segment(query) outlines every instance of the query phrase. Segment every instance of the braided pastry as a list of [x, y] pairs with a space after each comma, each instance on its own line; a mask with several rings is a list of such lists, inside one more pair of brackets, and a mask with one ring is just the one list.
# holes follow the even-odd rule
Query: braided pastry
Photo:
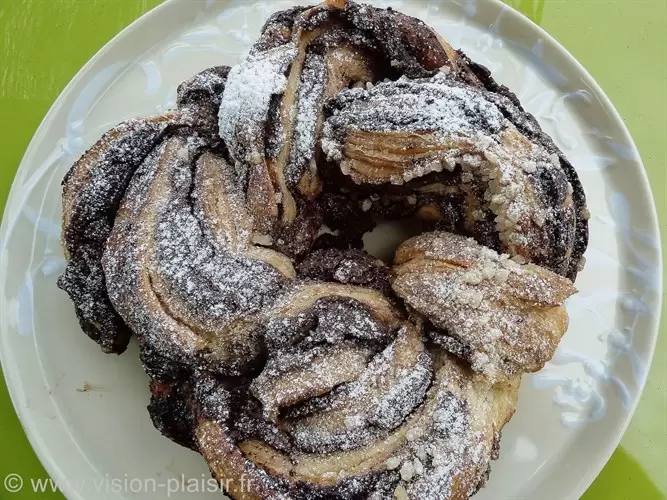
[[[170, 439], [201, 453], [226, 492], [235, 499], [380, 498], [441, 499], [469, 498], [485, 483], [491, 460], [497, 458], [501, 430], [514, 413], [521, 374], [539, 370], [552, 356], [568, 324], [563, 302], [571, 295], [588, 239], [585, 197], [574, 169], [509, 90], [495, 83], [490, 74], [413, 17], [344, 0], [330, 0], [316, 7], [298, 7], [273, 15], [246, 59], [236, 67], [209, 68], [178, 87], [177, 109], [160, 116], [123, 123], [106, 134], [74, 164], [63, 183], [63, 242], [69, 264], [58, 285], [70, 294], [83, 330], [107, 352], [122, 353], [133, 334], [140, 343], [142, 363], [151, 379], [150, 415], [156, 427]], [[381, 220], [409, 220], [418, 235], [400, 244], [391, 267], [362, 250], [362, 238]]]

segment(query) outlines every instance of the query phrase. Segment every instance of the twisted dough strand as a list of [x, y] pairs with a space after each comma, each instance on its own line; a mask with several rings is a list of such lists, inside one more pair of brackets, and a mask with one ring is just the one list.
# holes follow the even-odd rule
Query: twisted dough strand
[[[58, 284], [71, 295], [83, 329], [108, 352], [123, 352], [132, 333], [140, 341], [142, 363], [151, 379], [150, 413], [156, 427], [170, 439], [200, 452], [229, 495], [237, 499], [367, 498], [466, 499], [485, 483], [491, 461], [497, 457], [501, 429], [514, 413], [521, 374], [539, 370], [551, 357], [568, 324], [562, 301], [575, 292], [573, 284], [588, 239], [584, 193], [571, 165], [511, 92], [421, 22], [402, 14], [342, 0], [330, 0], [318, 6], [294, 8], [271, 17], [247, 59], [235, 68], [211, 68], [180, 86], [176, 109], [158, 117], [127, 122], [110, 131], [74, 165], [63, 182], [63, 240], [69, 263]], [[360, 250], [362, 236], [379, 220], [408, 219], [419, 235], [400, 245], [391, 267]]]

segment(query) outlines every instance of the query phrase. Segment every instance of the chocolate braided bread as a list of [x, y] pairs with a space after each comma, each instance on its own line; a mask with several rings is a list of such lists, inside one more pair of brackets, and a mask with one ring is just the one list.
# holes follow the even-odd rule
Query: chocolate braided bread
[[[497, 458], [500, 431], [514, 411], [521, 374], [538, 370], [550, 359], [568, 324], [562, 303], [571, 293], [588, 239], [584, 193], [571, 165], [510, 92], [416, 18], [343, 0], [329, 0], [322, 5], [279, 12], [268, 21], [249, 56], [235, 68], [210, 68], [179, 87], [177, 109], [157, 117], [123, 123], [105, 135], [72, 168], [63, 182], [63, 240], [69, 264], [58, 284], [70, 294], [84, 331], [108, 352], [123, 352], [132, 333], [140, 342], [142, 362], [151, 379], [150, 413], [156, 427], [169, 438], [201, 453], [226, 492], [236, 499], [289, 498], [467, 498], [484, 484], [491, 460]], [[422, 234], [401, 244], [390, 267], [362, 250], [362, 238], [379, 220], [409, 220]]]

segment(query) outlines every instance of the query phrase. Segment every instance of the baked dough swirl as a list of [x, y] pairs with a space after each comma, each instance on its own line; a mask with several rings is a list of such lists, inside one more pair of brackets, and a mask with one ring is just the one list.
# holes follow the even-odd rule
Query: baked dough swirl
[[[177, 108], [157, 117], [127, 121], [106, 134], [74, 164], [63, 183], [63, 243], [69, 263], [58, 285], [70, 294], [83, 330], [107, 352], [122, 353], [133, 334], [140, 344], [142, 362], [151, 379], [150, 416], [164, 435], [201, 453], [224, 490], [235, 499], [363, 498], [466, 499], [484, 485], [491, 460], [497, 458], [501, 429], [514, 414], [521, 374], [539, 370], [552, 356], [568, 325], [563, 303], [570, 295], [588, 241], [586, 199], [573, 167], [512, 93], [422, 22], [399, 13], [343, 0], [329, 0], [318, 6], [294, 8], [271, 16], [247, 58], [239, 66], [207, 69], [179, 87]], [[421, 234], [402, 243], [389, 264], [362, 251], [362, 237], [380, 220], [408, 220]]]

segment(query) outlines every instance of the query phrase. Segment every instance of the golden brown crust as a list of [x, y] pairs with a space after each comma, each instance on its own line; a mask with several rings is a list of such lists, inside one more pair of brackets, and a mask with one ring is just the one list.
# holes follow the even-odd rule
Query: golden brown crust
[[473, 368], [494, 380], [504, 380], [522, 373], [538, 371], [551, 359], [562, 336], [567, 329], [568, 319], [563, 302], [577, 291], [568, 279], [532, 264], [519, 264], [467, 238], [448, 233], [431, 232], [407, 241], [397, 250], [392, 285], [397, 294], [414, 310], [426, 318], [440, 330], [431, 333], [435, 341], [445, 345], [451, 339], [462, 345]]
[[[200, 452], [229, 496], [242, 499], [391, 498], [434, 500], [468, 498], [484, 484], [491, 460], [497, 459], [500, 431], [514, 413], [521, 374], [540, 369], [551, 356], [568, 323], [562, 302], [575, 291], [571, 282], [586, 244], [585, 199], [573, 169], [513, 95], [422, 22], [399, 13], [341, 0], [328, 0], [319, 6], [291, 9], [272, 16], [248, 57], [235, 68], [211, 68], [178, 87], [178, 109], [155, 118], [126, 122], [108, 133], [71, 168], [63, 188], [63, 240], [70, 263], [59, 284], [71, 294], [84, 329], [108, 351], [122, 352], [132, 331], [140, 341], [142, 362], [151, 379], [151, 415], [157, 428], [171, 439]], [[422, 225], [422, 234], [400, 245], [392, 268], [351, 246], [379, 219], [408, 218]]]
[[[238, 483], [245, 473], [245, 484], [254, 485], [241, 492], [232, 487], [227, 490], [236, 498], [309, 498], [325, 495], [330, 498], [371, 497], [372, 491], [383, 491], [386, 498], [403, 491], [411, 499], [467, 498], [483, 483], [490, 461], [494, 455], [500, 430], [513, 414], [518, 390], [518, 378], [494, 385], [486, 378], [474, 374], [460, 361], [436, 348], [427, 354], [432, 361], [433, 378], [423, 400], [399, 426], [378, 434], [354, 448], [309, 452], [297, 449], [282, 451], [256, 437], [243, 440], [231, 446], [232, 426], [234, 411], [230, 406], [224, 419], [203, 413], [196, 430], [200, 450], [207, 460], [215, 477], [223, 484]], [[332, 410], [322, 409], [299, 422], [305, 426], [312, 426], [312, 418], [319, 418], [332, 424], [330, 411], [344, 411], [345, 406], [334, 405]], [[319, 439], [323, 436], [322, 429], [310, 436]], [[285, 429], [285, 423], [276, 422], [277, 429]], [[286, 433], [294, 432], [288, 424]], [[398, 342], [407, 337], [399, 335]]]

